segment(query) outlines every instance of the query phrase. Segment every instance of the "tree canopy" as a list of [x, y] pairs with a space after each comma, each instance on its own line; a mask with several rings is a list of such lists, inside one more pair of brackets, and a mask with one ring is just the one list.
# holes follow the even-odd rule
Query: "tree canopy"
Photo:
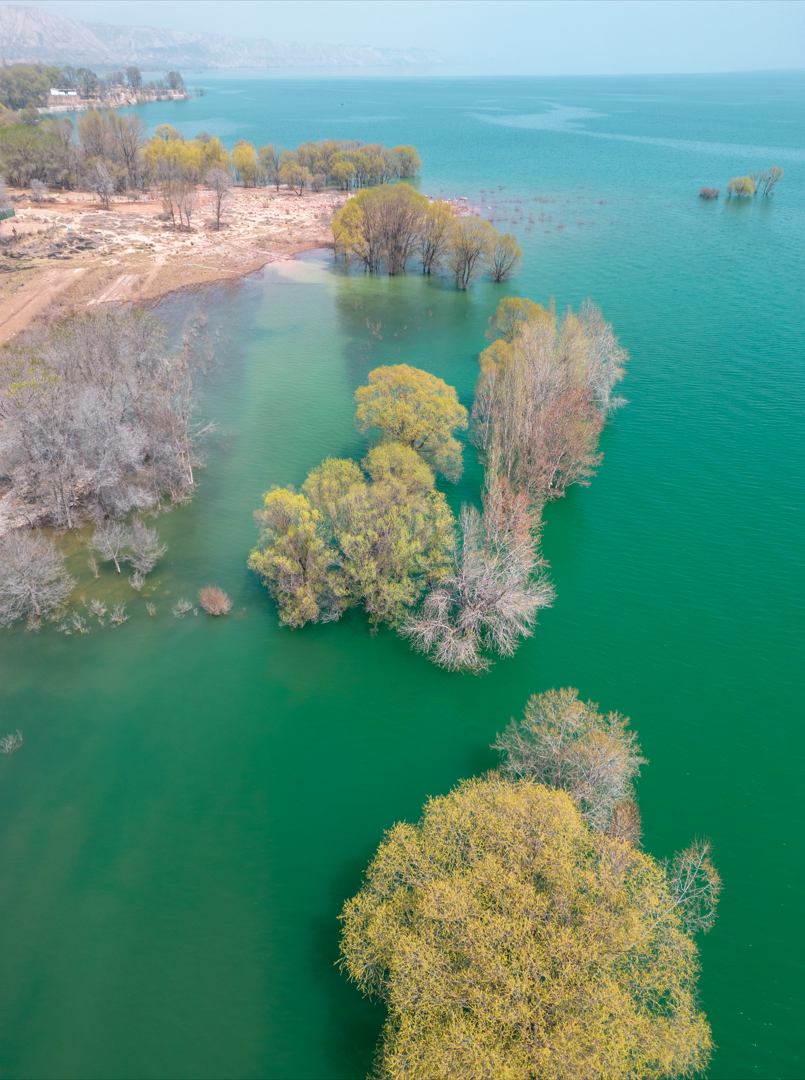
[[398, 824], [386, 835], [369, 867], [362, 890], [346, 903], [342, 917], [342, 965], [361, 990], [384, 1000], [388, 1011], [376, 1062], [376, 1075], [391, 1080], [449, 1077], [453, 1080], [566, 1080], [573, 1078], [623, 1080], [691, 1077], [706, 1066], [712, 1047], [710, 1029], [695, 997], [699, 965], [696, 945], [685, 928], [679, 895], [665, 867], [627, 842], [591, 829], [568, 794], [524, 779], [510, 780], [496, 774], [465, 781], [447, 795], [429, 801], [418, 825]]
[[596, 306], [586, 301], [577, 315], [570, 310], [558, 318], [552, 306], [547, 309], [526, 300], [502, 300], [488, 332], [496, 339], [480, 356], [481, 373], [476, 388], [473, 413], [475, 441], [486, 454], [488, 469], [506, 474], [514, 490], [526, 492], [534, 506], [562, 496], [571, 484], [587, 485], [601, 460], [597, 447], [605, 418], [621, 401], [611, 393], [622, 377], [627, 356]]
[[452, 480], [458, 480], [462, 471], [462, 450], [453, 433], [468, 427], [468, 411], [459, 403], [456, 391], [441, 379], [425, 371], [403, 364], [377, 368], [369, 373], [367, 385], [359, 388], [355, 393], [356, 409], [355, 420], [359, 430], [365, 432], [373, 428], [379, 430], [385, 439], [399, 442], [414, 449], [437, 470]]
[[[628, 731], [629, 720], [617, 713], [601, 715], [596, 704], [579, 702], [577, 690], [563, 689], [535, 695], [528, 701], [522, 721], [512, 720], [503, 735], [498, 737], [494, 746], [504, 757], [502, 771], [518, 778], [523, 777], [567, 791], [578, 805], [584, 819], [600, 830], [610, 829], [617, 809], [633, 799], [632, 782], [646, 762], [641, 756], [635, 733]], [[634, 816], [621, 814], [618, 821], [634, 820]]]
[[447, 571], [454, 541], [454, 521], [443, 495], [435, 490], [432, 470], [409, 446], [388, 441], [372, 449], [362, 463], [368, 478], [354, 460], [329, 458], [309, 474], [299, 493], [290, 488], [274, 488], [265, 495], [264, 508], [254, 514], [261, 529], [261, 540], [250, 556], [249, 565], [260, 576], [278, 603], [281, 624], [293, 627], [336, 619], [349, 607], [363, 606], [374, 624], [383, 621], [395, 626], [420, 598], [429, 581], [438, 581]]

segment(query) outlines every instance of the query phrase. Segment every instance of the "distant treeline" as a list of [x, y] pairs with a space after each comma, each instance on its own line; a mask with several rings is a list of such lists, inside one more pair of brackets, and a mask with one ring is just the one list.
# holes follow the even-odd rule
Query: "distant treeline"
[[309, 187], [318, 192], [330, 184], [344, 190], [382, 184], [392, 179], [415, 177], [421, 169], [421, 158], [414, 147], [401, 145], [390, 149], [379, 143], [365, 144], [360, 141], [333, 139], [302, 143], [294, 151], [272, 143], [257, 147], [242, 138], [234, 145], [231, 155], [227, 153], [219, 139], [205, 132], [188, 141], [170, 125], [162, 125], [155, 130], [155, 137], [148, 143], [143, 156], [155, 176], [199, 182], [211, 165], [225, 166], [246, 188], [272, 184], [277, 190], [284, 184], [301, 194]]
[[318, 192], [330, 184], [344, 190], [385, 183], [393, 178], [413, 178], [421, 169], [421, 160], [414, 146], [400, 146], [390, 149], [382, 145], [334, 139], [303, 143], [294, 150], [270, 143], [259, 147], [240, 139], [229, 153], [219, 138], [204, 131], [190, 141], [169, 125], [160, 125], [151, 139], [146, 138], [147, 126], [135, 113], [122, 114], [114, 109], [91, 109], [77, 117], [43, 118], [36, 114], [3, 126], [0, 119], [0, 171], [10, 183], [26, 187], [33, 180], [65, 189], [80, 187], [102, 188], [101, 199], [106, 202], [110, 193], [148, 189], [152, 184], [183, 183], [194, 185], [203, 182], [211, 169], [222, 169], [248, 187], [271, 184], [278, 190], [282, 184], [302, 194], [308, 187]]
[[50, 94], [51, 88], [74, 89], [82, 99], [96, 99], [101, 103], [112, 91], [124, 89], [151, 97], [171, 91], [185, 91], [184, 82], [180, 73], [175, 71], [168, 72], [165, 77], [144, 83], [138, 66], [128, 66], [125, 71], [109, 71], [104, 77], [85, 67], [81, 68], [19, 64], [0, 68], [0, 103], [5, 109], [16, 111], [41, 107], [54, 102]]

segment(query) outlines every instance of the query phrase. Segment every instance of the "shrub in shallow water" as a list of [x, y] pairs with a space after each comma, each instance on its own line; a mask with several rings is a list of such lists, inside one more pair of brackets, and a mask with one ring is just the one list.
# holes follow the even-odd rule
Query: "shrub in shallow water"
[[199, 590], [199, 600], [201, 605], [206, 612], [213, 616], [222, 616], [228, 614], [231, 609], [232, 601], [224, 591], [215, 585], [209, 585]]

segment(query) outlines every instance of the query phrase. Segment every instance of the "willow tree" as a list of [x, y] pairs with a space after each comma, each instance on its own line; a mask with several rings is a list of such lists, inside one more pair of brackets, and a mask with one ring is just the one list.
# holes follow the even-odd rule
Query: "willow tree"
[[626, 841], [597, 832], [585, 823], [569, 794], [528, 781], [492, 776], [463, 782], [448, 795], [430, 800], [418, 825], [398, 824], [388, 832], [369, 868], [362, 891], [346, 903], [342, 916], [342, 965], [363, 992], [381, 999], [388, 1010], [373, 1074], [388, 1080], [420, 1080], [424, 1077], [566, 1080], [570, 1077], [655, 1080], [690, 1077], [705, 1068], [713, 1048], [709, 1026], [697, 1003], [698, 949], [684, 921], [685, 898], [677, 889], [673, 873]]
[[440, 200], [429, 203], [422, 222], [417, 243], [423, 273], [429, 274], [439, 267], [449, 247], [455, 220], [455, 212], [451, 205]]
[[388, 440], [400, 442], [416, 451], [437, 470], [453, 481], [459, 479], [462, 471], [462, 449], [453, 432], [466, 429], [468, 425], [468, 412], [460, 403], [455, 389], [431, 373], [402, 364], [374, 369], [368, 376], [368, 385], [359, 388], [355, 393], [357, 427], [362, 433], [375, 428]]
[[447, 264], [455, 279], [457, 288], [466, 289], [475, 276], [481, 273], [494, 250], [498, 233], [488, 222], [476, 217], [463, 217], [456, 220], [450, 239], [446, 259]]
[[261, 542], [252, 552], [248, 564], [261, 578], [278, 603], [281, 624], [292, 627], [336, 619], [349, 607], [362, 606], [375, 626], [381, 621], [396, 626], [418, 602], [430, 581], [439, 581], [449, 568], [454, 540], [454, 519], [442, 494], [436, 491], [433, 472], [412, 449], [399, 443], [386, 442], [370, 451], [360, 467], [352, 460], [329, 459], [309, 474], [300, 492], [276, 487], [265, 495], [264, 508], [255, 515], [261, 530]]
[[522, 249], [511, 234], [507, 233], [502, 235], [498, 234], [487, 258], [486, 263], [487, 271], [494, 281], [505, 281], [520, 267], [522, 260]]
[[501, 335], [480, 355], [481, 373], [477, 384], [473, 412], [475, 441], [487, 455], [487, 465], [503, 471], [515, 490], [524, 490], [536, 506], [562, 496], [571, 484], [588, 485], [601, 460], [597, 445], [606, 416], [621, 402], [612, 391], [623, 376], [626, 355], [597, 307], [586, 301], [578, 315], [569, 310], [558, 319], [553, 309], [535, 305], [517, 309], [511, 300], [503, 300], [490, 330]]
[[333, 218], [333, 232], [336, 245], [349, 256], [359, 258], [369, 271], [377, 271], [384, 262], [391, 275], [404, 271], [414, 252], [428, 209], [428, 200], [406, 183], [363, 190], [349, 201]]

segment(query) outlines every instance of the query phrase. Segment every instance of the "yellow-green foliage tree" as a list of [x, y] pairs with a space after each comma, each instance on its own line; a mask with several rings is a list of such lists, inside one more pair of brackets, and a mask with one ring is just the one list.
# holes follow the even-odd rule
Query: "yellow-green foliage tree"
[[361, 191], [347, 202], [334, 216], [332, 228], [336, 247], [348, 256], [360, 259], [368, 270], [376, 271], [384, 261], [391, 275], [404, 270], [408, 261], [412, 256], [429, 208], [428, 200], [407, 184]]
[[473, 217], [458, 218], [453, 228], [447, 252], [446, 261], [458, 288], [466, 289], [472, 280], [482, 272], [488, 259], [492, 256], [499, 235], [492, 225], [482, 219]]
[[240, 138], [234, 146], [232, 152], [232, 164], [235, 172], [245, 187], [256, 186], [261, 178], [261, 163], [254, 145]]
[[434, 270], [438, 269], [448, 249], [456, 217], [451, 205], [440, 200], [429, 203], [419, 231], [418, 247], [423, 273], [429, 274]]
[[28, 106], [39, 106], [47, 104], [50, 87], [61, 85], [61, 70], [54, 66], [46, 67], [18, 64], [0, 67], [0, 103], [9, 109], [20, 110]]
[[507, 233], [502, 235], [498, 234], [487, 258], [487, 270], [493, 281], [502, 281], [506, 280], [519, 269], [522, 259], [522, 250], [512, 235]]
[[388, 1012], [373, 1074], [386, 1080], [476, 1080], [481, 1077], [497, 1080], [678, 1080], [704, 1070], [713, 1048], [709, 1026], [697, 1002], [698, 952], [683, 920], [685, 900], [667, 869], [627, 841], [598, 832], [586, 824], [569, 794], [525, 780], [509, 780], [496, 774], [463, 782], [447, 796], [430, 800], [418, 825], [398, 824], [387, 834], [369, 868], [363, 889], [345, 905], [342, 917], [342, 965], [363, 992], [382, 999]]
[[429, 582], [440, 580], [449, 568], [454, 542], [454, 520], [443, 495], [435, 490], [433, 472], [412, 449], [399, 443], [387, 442], [371, 450], [362, 464], [366, 475], [353, 460], [329, 459], [309, 474], [300, 493], [275, 487], [265, 495], [264, 508], [255, 515], [261, 530], [261, 540], [249, 558], [249, 566], [261, 577], [278, 604], [281, 624], [292, 627], [336, 619], [349, 607], [363, 606], [374, 625], [382, 621], [396, 626], [424, 592]]
[[146, 145], [143, 156], [152, 176], [160, 182], [181, 180], [187, 183], [199, 183], [211, 167], [231, 169], [232, 162], [225, 148], [218, 137], [198, 136], [192, 140], [186, 140], [169, 125], [161, 125]]
[[430, 463], [433, 468], [452, 480], [459, 480], [462, 470], [462, 449], [453, 432], [466, 429], [468, 425], [468, 412], [459, 402], [455, 389], [430, 373], [403, 364], [377, 368], [369, 373], [367, 385], [356, 390], [356, 424], [361, 433], [376, 428], [386, 440], [399, 442], [413, 449]]
[[751, 196], [755, 195], [755, 183], [751, 176], [736, 177], [732, 179], [727, 186], [727, 194], [740, 197]]
[[409, 178], [418, 175], [421, 169], [422, 163], [421, 158], [415, 147], [408, 145], [401, 145], [396, 147], [392, 151], [396, 165], [396, 172], [399, 177], [404, 178]]

